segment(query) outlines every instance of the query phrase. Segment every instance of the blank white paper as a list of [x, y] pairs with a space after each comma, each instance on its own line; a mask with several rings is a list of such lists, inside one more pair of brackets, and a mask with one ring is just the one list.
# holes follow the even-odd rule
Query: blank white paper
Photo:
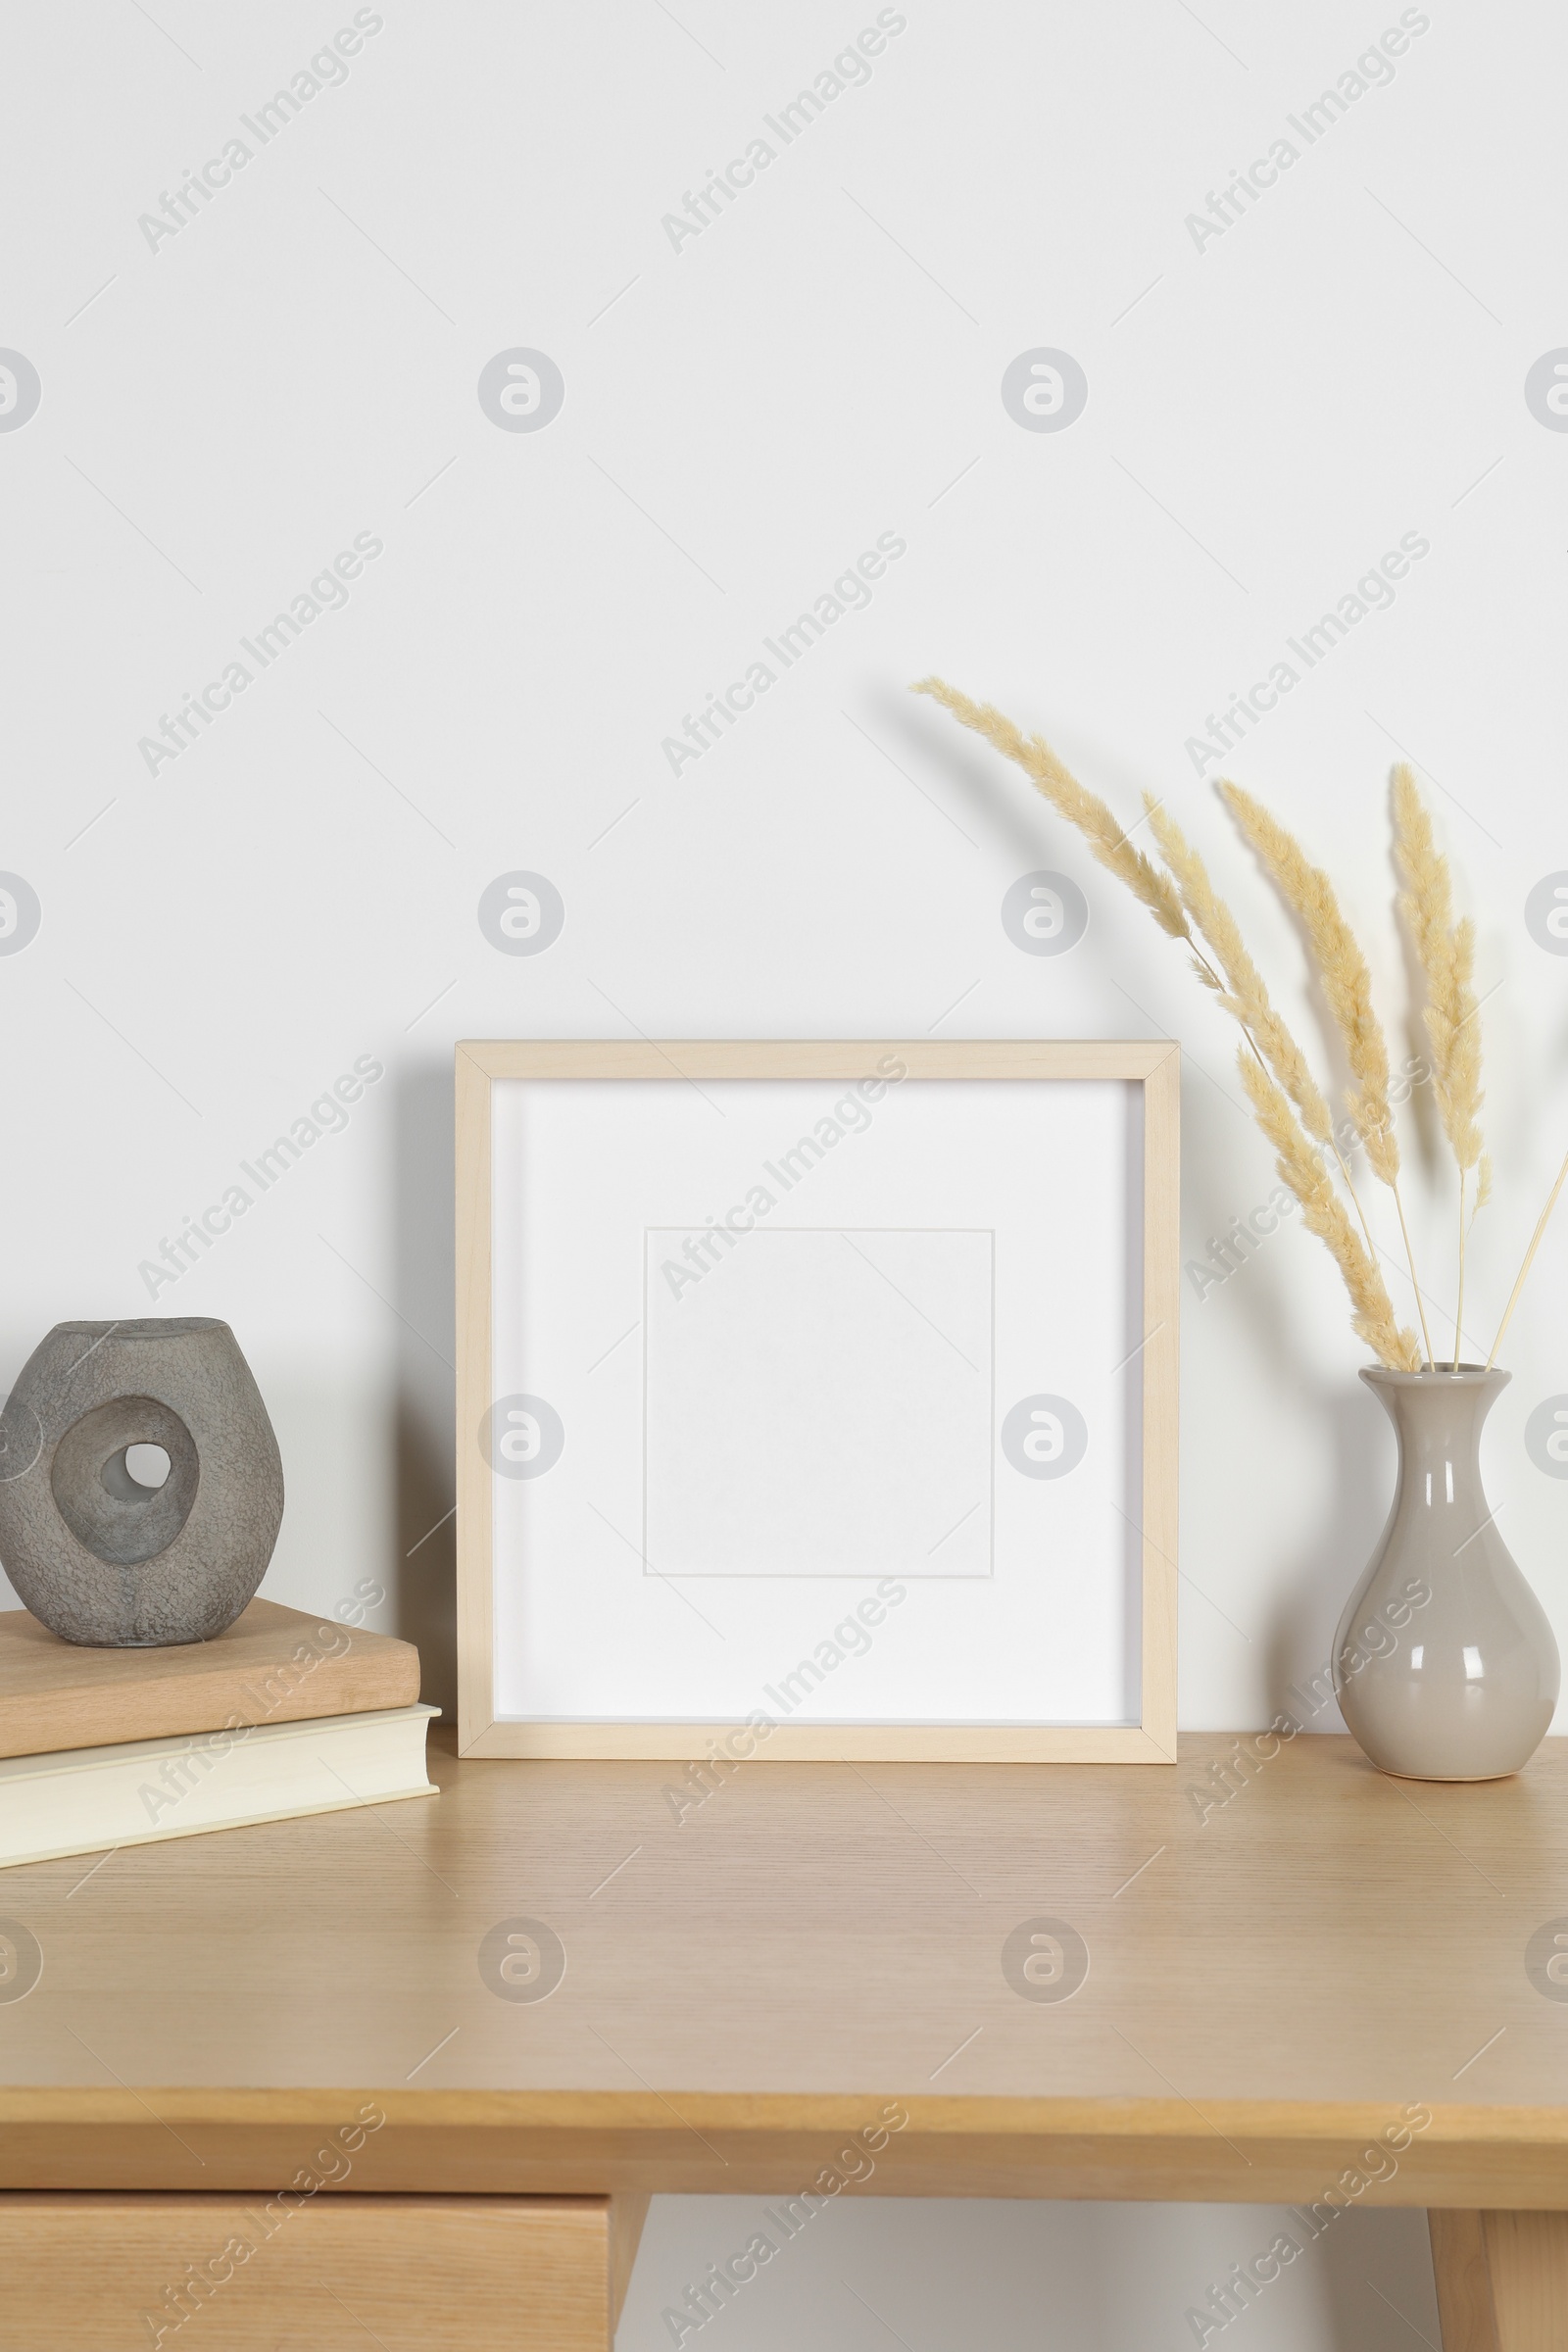
[[[671, 1080], [497, 1082], [492, 1093], [493, 1397], [544, 1403], [560, 1433], [537, 1475], [494, 1475], [495, 1705], [502, 1718], [734, 1724], [759, 1708], [802, 1722], [1121, 1724], [1139, 1718], [1142, 1093], [1117, 1081], [903, 1081], [865, 1097], [834, 1081]], [[1029, 1476], [1003, 1444], [1007, 1418], [1043, 1396], [1067, 1400], [1088, 1434], [1081, 1455], [1062, 1476]], [[737, 1237], [692, 1287], [658, 1289], [661, 1268], [723, 1225]]]
[[986, 1576], [991, 1566], [992, 1237], [989, 1231], [759, 1228], [721, 1243], [710, 1229], [650, 1229], [645, 1263], [645, 1542], [648, 1560], [658, 1574], [710, 1576]]

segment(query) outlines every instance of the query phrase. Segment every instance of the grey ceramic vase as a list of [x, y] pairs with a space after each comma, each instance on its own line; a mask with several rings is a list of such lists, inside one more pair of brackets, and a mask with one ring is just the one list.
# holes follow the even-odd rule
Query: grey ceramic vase
[[[140, 1647], [209, 1641], [233, 1622], [257, 1592], [274, 1547], [284, 1501], [281, 1462], [271, 1424], [248, 1365], [227, 1323], [207, 1318], [145, 1318], [112, 1323], [69, 1322], [55, 1326], [23, 1368], [0, 1418], [0, 1563], [26, 1608], [56, 1635], [81, 1645]], [[162, 1448], [170, 1464], [162, 1485], [145, 1485], [131, 1472], [126, 1452], [140, 1445]]]
[[1464, 1364], [1410, 1373], [1370, 1366], [1360, 1373], [1390, 1413], [1398, 1441], [1397, 1486], [1391, 1514], [1370, 1564], [1345, 1610], [1336, 1636], [1334, 1676], [1340, 1706], [1349, 1730], [1372, 1762], [1391, 1775], [1438, 1781], [1481, 1781], [1517, 1772], [1530, 1759], [1549, 1727], [1559, 1690], [1560, 1658], [1548, 1619], [1504, 1544], [1485, 1498], [1478, 1465], [1481, 1426], [1509, 1374]]

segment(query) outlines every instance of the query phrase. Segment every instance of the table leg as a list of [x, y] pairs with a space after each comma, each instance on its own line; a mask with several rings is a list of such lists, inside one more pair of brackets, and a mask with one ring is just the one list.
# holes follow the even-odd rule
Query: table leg
[[1432, 2209], [1429, 2219], [1444, 2352], [1568, 2352], [1568, 2214], [1555, 2212]]

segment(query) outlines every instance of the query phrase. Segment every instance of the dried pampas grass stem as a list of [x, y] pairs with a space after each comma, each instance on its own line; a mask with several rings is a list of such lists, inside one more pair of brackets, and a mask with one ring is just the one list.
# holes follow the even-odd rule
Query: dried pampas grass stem
[[1312, 865], [1295, 838], [1250, 795], [1233, 783], [1221, 781], [1217, 789], [1283, 898], [1300, 921], [1327, 1002], [1341, 1036], [1353, 1084], [1346, 1099], [1373, 1173], [1393, 1191], [1429, 1362], [1435, 1360], [1398, 1183], [1400, 1160], [1389, 1095], [1390, 1073], [1387, 1042], [1372, 1001], [1370, 971], [1325, 871]]
[[[1117, 876], [1151, 911], [1167, 935], [1191, 942], [1191, 933], [1173, 883], [1131, 841], [1107, 805], [1079, 782], [1039, 735], [1027, 737], [994, 706], [978, 704], [934, 675], [917, 683], [911, 691], [929, 696], [1021, 767], [1046, 799], [1084, 835], [1096, 858]], [[1209, 971], [1208, 982], [1217, 987], [1217, 977]]]
[[1568, 1175], [1568, 1156], [1565, 1156], [1552, 1189], [1539, 1220], [1511, 1293], [1487, 1363], [1487, 1369], [1491, 1369], [1519, 1298], [1525, 1282]]
[[[1395, 849], [1397, 867], [1406, 886], [1398, 901], [1421, 965], [1427, 992], [1425, 1021], [1433, 1051], [1435, 1091], [1442, 1120], [1459, 1172], [1459, 1273], [1452, 1368], [1459, 1362], [1466, 1258], [1465, 1194], [1468, 1171], [1482, 1159], [1482, 1138], [1477, 1116], [1482, 1102], [1479, 1005], [1473, 985], [1474, 928], [1468, 919], [1454, 922], [1448, 862], [1434, 847], [1431, 821], [1409, 765], [1399, 765], [1394, 779]], [[1478, 1182], [1477, 1210], [1490, 1191], [1490, 1163]]]
[[[1274, 1149], [1279, 1173], [1302, 1206], [1305, 1224], [1331, 1250], [1349, 1295], [1354, 1329], [1386, 1367], [1418, 1372], [1424, 1361], [1413, 1333], [1398, 1323], [1328, 1102], [1292, 1031], [1274, 1005], [1229, 907], [1215, 890], [1204, 863], [1165, 807], [1146, 793], [1145, 811], [1161, 863], [1137, 848], [1106, 803], [1081, 785], [1040, 735], [1025, 736], [1004, 714], [931, 675], [915, 686], [1022, 768], [1042, 796], [1083, 835], [1095, 858], [1129, 889], [1168, 936], [1186, 943], [1198, 977], [1242, 1029], [1241, 1077], [1258, 1124]], [[1410, 769], [1401, 765], [1394, 779], [1395, 852], [1403, 888], [1399, 902], [1424, 977], [1436, 1097], [1459, 1176], [1459, 1252], [1453, 1369], [1460, 1355], [1468, 1233], [1492, 1190], [1492, 1162], [1482, 1148], [1480, 1006], [1474, 987], [1474, 927], [1453, 917], [1451, 879]], [[1372, 1001], [1370, 969], [1326, 875], [1260, 803], [1234, 783], [1218, 786], [1239, 827], [1300, 925], [1348, 1064], [1350, 1119], [1373, 1173], [1393, 1193], [1429, 1366], [1437, 1365], [1400, 1191], [1387, 1041]], [[1565, 1158], [1527, 1251], [1487, 1363], [1494, 1359], [1568, 1175]], [[1362, 1228], [1359, 1236], [1330, 1172], [1331, 1152]]]
[[1328, 1104], [1288, 1026], [1273, 1007], [1260, 974], [1242, 941], [1234, 916], [1212, 888], [1204, 863], [1170, 816], [1146, 792], [1145, 803], [1160, 851], [1179, 888], [1185, 908], [1220, 962], [1230, 991], [1219, 1000], [1237, 1017], [1261, 1064], [1268, 1069], [1298, 1111], [1305, 1130], [1314, 1142], [1332, 1150], [1370, 1249], [1374, 1248], [1369, 1225], [1350, 1173], [1334, 1135]]
[[[1267, 1091], [1252, 1102], [1270, 1102], [1269, 1139], [1296, 1172], [1285, 1177], [1309, 1210], [1307, 1225], [1329, 1245], [1350, 1289], [1357, 1332], [1391, 1364], [1401, 1364], [1415, 1347], [1396, 1325], [1364, 1212], [1334, 1136], [1330, 1109], [1294, 1036], [1274, 1008], [1230, 909], [1215, 892], [1202, 860], [1159, 803], [1145, 795], [1147, 816], [1168, 872], [1137, 850], [1107, 805], [1081, 785], [1040, 736], [1027, 737], [996, 708], [976, 702], [933, 675], [914, 685], [1025, 770], [1044, 798], [1084, 835], [1094, 855], [1149, 908], [1163, 931], [1191, 947], [1196, 974], [1240, 1024], [1256, 1077]], [[1367, 1239], [1364, 1250], [1348, 1223], [1314, 1143], [1333, 1150]]]
[[1228, 988], [1222, 1002], [1247, 1030], [1260, 1057], [1295, 1103], [1308, 1131], [1318, 1143], [1328, 1144], [1333, 1137], [1328, 1105], [1289, 1029], [1272, 1006], [1262, 978], [1243, 942], [1233, 914], [1214, 890], [1202, 860], [1164, 808], [1146, 792], [1144, 798], [1151, 828], [1179, 892], [1184, 908], [1216, 958]]
[[1387, 1368], [1419, 1371], [1420, 1357], [1413, 1333], [1397, 1325], [1386, 1286], [1374, 1260], [1357, 1236], [1331, 1182], [1320, 1152], [1313, 1148], [1285, 1095], [1264, 1070], [1241, 1052], [1238, 1057], [1242, 1080], [1263, 1132], [1276, 1149], [1278, 1172], [1300, 1202], [1306, 1227], [1326, 1243], [1340, 1269], [1351, 1301], [1353, 1327]]

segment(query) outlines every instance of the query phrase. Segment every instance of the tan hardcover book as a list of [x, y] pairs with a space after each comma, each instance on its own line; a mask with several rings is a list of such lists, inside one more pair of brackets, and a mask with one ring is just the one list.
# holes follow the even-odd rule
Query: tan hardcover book
[[24, 1611], [0, 1612], [0, 1759], [191, 1735], [240, 1725], [254, 1729], [286, 1722], [408, 1707], [419, 1698], [418, 1651], [407, 1642], [256, 1598], [227, 1631], [211, 1642], [155, 1648], [91, 1648], [64, 1642]]

